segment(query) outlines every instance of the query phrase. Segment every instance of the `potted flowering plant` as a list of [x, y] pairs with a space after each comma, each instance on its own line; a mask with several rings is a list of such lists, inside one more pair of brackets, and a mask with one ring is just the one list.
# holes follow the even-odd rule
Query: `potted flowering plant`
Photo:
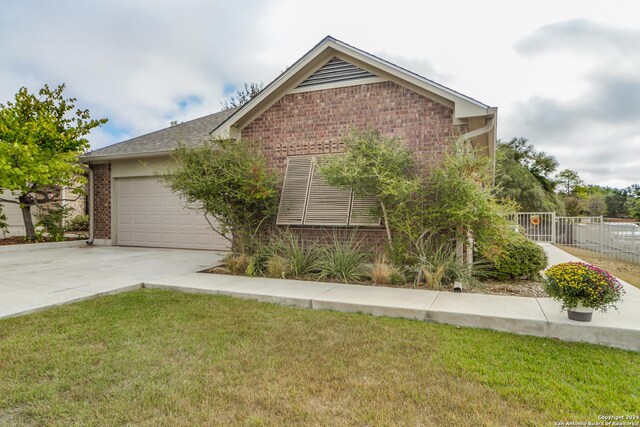
[[544, 274], [545, 289], [548, 295], [562, 303], [562, 310], [567, 310], [569, 319], [580, 321], [591, 321], [593, 310], [599, 310], [605, 313], [608, 308], [615, 307], [615, 303], [619, 301], [624, 293], [624, 289], [618, 280], [607, 272], [590, 264], [579, 262], [567, 262], [550, 267]]

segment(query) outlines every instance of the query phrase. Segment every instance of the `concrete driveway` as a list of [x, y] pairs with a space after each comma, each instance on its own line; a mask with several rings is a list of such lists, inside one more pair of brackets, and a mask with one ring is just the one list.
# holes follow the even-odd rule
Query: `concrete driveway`
[[206, 251], [121, 247], [87, 247], [78, 247], [43, 249], [29, 251], [0, 253], [0, 318], [18, 315], [48, 307], [95, 296], [139, 287], [144, 281], [155, 280], [170, 276], [198, 271], [214, 265], [224, 257], [224, 253]]

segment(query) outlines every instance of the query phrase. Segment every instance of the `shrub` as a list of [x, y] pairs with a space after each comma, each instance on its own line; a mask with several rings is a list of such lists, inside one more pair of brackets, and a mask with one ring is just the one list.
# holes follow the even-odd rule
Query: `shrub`
[[245, 140], [213, 140], [200, 147], [192, 148], [181, 145], [172, 154], [178, 166], [161, 177], [172, 191], [180, 195], [184, 200], [215, 220], [210, 222], [215, 231], [232, 242], [234, 253], [253, 253], [258, 242], [256, 238], [262, 228], [270, 223], [277, 211], [278, 203], [278, 184], [279, 178], [276, 172], [270, 169], [258, 145]]
[[330, 243], [319, 248], [317, 267], [319, 271], [318, 275], [320, 279], [334, 279], [345, 283], [359, 281], [367, 277], [367, 264], [369, 261], [369, 256], [362, 248], [360, 242], [356, 240], [355, 234], [351, 234], [347, 239], [340, 239], [338, 236], [334, 235]]
[[266, 273], [267, 267], [267, 262], [270, 256], [269, 248], [263, 244], [257, 243], [253, 255], [249, 256], [248, 264], [246, 270], [246, 275], [251, 276], [262, 276]]
[[65, 227], [66, 231], [85, 231], [89, 229], [89, 215], [78, 215], [68, 221]]
[[501, 242], [510, 225], [507, 219], [508, 214], [515, 212], [516, 206], [513, 201], [496, 197], [493, 185], [493, 164], [490, 157], [476, 154], [470, 146], [465, 143], [456, 142], [442, 161], [436, 165], [427, 180], [423, 190], [427, 200], [424, 215], [426, 219], [424, 226], [436, 233], [451, 239], [466, 239], [468, 231], [472, 231], [476, 242], [481, 248], [497, 241]]
[[269, 241], [268, 248], [271, 257], [276, 256], [283, 258], [286, 262], [286, 272], [292, 277], [302, 277], [312, 272], [315, 267], [317, 256], [315, 248], [306, 244], [294, 233], [287, 229], [286, 230], [274, 232]]
[[226, 258], [225, 263], [228, 269], [232, 274], [241, 275], [245, 274], [247, 269], [249, 265], [250, 259], [249, 257], [243, 254], [234, 254], [236, 255], [231, 255]]
[[615, 303], [619, 301], [624, 293], [621, 283], [607, 272], [592, 265], [580, 262], [569, 262], [556, 265], [548, 269], [544, 275], [545, 291], [553, 298], [562, 302], [562, 309], [575, 309], [579, 302], [586, 307], [605, 312], [609, 307], [615, 307]]
[[410, 281], [402, 272], [394, 268], [392, 271], [390, 278], [390, 283], [393, 285], [400, 286], [398, 285], [403, 285]]
[[266, 264], [267, 276], [274, 278], [284, 278], [288, 277], [289, 271], [289, 267], [290, 263], [284, 258], [278, 255], [274, 255], [268, 259]]
[[459, 281], [465, 286], [470, 284], [473, 280], [471, 267], [458, 261], [453, 245], [448, 242], [439, 241], [433, 236], [424, 236], [416, 244], [416, 255], [413, 257], [415, 262], [413, 267], [417, 274], [416, 282], [419, 284], [424, 282], [429, 289], [438, 289], [443, 286], [448, 285], [452, 285], [455, 281]]
[[36, 216], [37, 221], [36, 226], [41, 227], [51, 240], [58, 241], [63, 241], [64, 239], [65, 228], [63, 224], [66, 218], [68, 217], [72, 210], [70, 207], [61, 205], [52, 205], [42, 209]]
[[532, 279], [538, 277], [540, 271], [547, 266], [547, 258], [543, 248], [519, 233], [510, 233], [504, 246], [498, 248], [495, 254], [485, 254], [487, 259], [491, 264], [491, 268], [488, 273], [489, 276], [498, 279], [503, 280], [519, 278], [525, 278]]

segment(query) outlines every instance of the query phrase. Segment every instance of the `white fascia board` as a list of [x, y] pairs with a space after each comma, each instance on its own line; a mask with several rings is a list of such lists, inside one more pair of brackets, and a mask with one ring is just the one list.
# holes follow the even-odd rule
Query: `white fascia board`
[[337, 41], [329, 41], [332, 47], [346, 55], [351, 56], [375, 68], [407, 81], [454, 103], [455, 107], [455, 118], [462, 118], [488, 115], [488, 106], [469, 97], [463, 95], [402, 68], [389, 63], [363, 51], [357, 50], [336, 40]]

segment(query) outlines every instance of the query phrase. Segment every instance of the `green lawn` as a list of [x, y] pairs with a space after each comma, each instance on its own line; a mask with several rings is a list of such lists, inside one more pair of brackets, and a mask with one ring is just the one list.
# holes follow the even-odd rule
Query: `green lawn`
[[198, 425], [209, 424], [268, 425], [298, 424], [335, 425], [550, 425], [555, 421], [597, 421], [597, 415], [640, 414], [640, 354], [609, 348], [413, 321], [283, 307], [239, 299], [153, 290], [140, 290], [83, 302], [0, 322], [0, 425]]

